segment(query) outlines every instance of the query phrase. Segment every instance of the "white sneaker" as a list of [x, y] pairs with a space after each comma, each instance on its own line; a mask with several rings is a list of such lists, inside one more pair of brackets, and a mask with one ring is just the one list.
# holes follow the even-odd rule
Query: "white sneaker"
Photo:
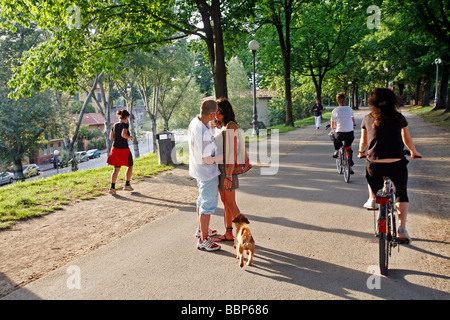
[[111, 187], [108, 191], [109, 194], [116, 195], [116, 190], [112, 188]]
[[[208, 232], [208, 236], [213, 236], [217, 235], [217, 230], [213, 229], [210, 229], [209, 227]], [[197, 237], [201, 237], [201, 232], [199, 228], [197, 228], [196, 231], [195, 236]]]
[[376, 208], [376, 200], [371, 198], [369, 198], [363, 206], [363, 207], [368, 209], [371, 210], [375, 210]]
[[198, 238], [197, 249], [201, 250], [210, 251], [215, 251], [221, 249], [220, 245], [219, 245], [213, 241], [209, 236], [208, 238], [202, 241], [199, 237], [199, 240]]
[[407, 244], [411, 243], [412, 240], [407, 231], [405, 227], [400, 226], [398, 229], [398, 237], [401, 242], [405, 244]]
[[134, 189], [130, 186], [132, 185], [127, 185], [129, 186], [125, 185], [123, 188], [123, 190], [129, 191], [133, 191]]

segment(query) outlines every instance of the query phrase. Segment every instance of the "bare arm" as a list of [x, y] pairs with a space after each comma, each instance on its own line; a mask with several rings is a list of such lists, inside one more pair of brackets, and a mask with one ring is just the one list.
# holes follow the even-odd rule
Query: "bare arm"
[[124, 128], [122, 131], [121, 136], [125, 139], [129, 139], [133, 140], [133, 137], [128, 134], [128, 129]]
[[413, 141], [410, 135], [408, 127], [404, 127], [401, 132], [402, 138], [404, 143], [411, 152], [411, 158], [416, 159], [420, 159], [424, 157], [416, 150], [416, 149]]
[[358, 158], [360, 158], [366, 156], [365, 150], [367, 146], [367, 130], [365, 129], [361, 129], [361, 136], [359, 146], [359, 153]]

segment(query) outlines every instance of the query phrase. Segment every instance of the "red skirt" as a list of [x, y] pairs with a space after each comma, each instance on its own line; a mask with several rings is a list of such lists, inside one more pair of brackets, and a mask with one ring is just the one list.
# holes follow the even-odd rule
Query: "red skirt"
[[107, 159], [107, 163], [115, 167], [126, 166], [128, 167], [133, 166], [133, 160], [132, 155], [129, 148], [124, 149], [120, 149], [112, 147], [111, 151]]

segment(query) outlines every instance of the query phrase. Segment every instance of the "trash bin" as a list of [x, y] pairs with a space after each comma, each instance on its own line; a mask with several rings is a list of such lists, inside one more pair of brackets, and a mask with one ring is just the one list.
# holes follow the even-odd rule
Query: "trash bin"
[[172, 150], [174, 150], [175, 146], [175, 137], [173, 133], [169, 131], [164, 131], [156, 134], [156, 139], [158, 142], [158, 148], [159, 164], [175, 164], [172, 160]]

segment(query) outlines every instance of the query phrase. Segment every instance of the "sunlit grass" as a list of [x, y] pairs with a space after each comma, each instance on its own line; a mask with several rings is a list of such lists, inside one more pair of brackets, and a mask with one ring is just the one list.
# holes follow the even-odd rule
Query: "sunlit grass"
[[412, 113], [419, 116], [428, 122], [432, 124], [447, 128], [450, 128], [450, 114], [449, 112], [445, 112], [445, 109], [433, 110], [434, 106], [428, 106], [424, 107], [418, 106], [420, 107], [412, 107], [408, 110]]

